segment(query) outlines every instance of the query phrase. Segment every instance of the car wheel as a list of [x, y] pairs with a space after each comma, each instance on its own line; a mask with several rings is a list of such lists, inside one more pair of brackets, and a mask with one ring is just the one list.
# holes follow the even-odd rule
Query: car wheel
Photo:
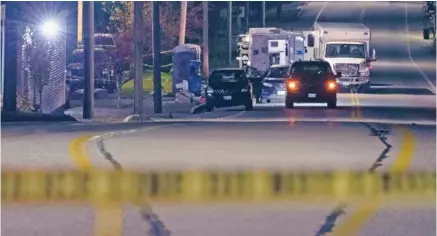
[[206, 110], [207, 112], [211, 112], [215, 109], [214, 108], [212, 105], [206, 104]]
[[294, 107], [294, 103], [291, 101], [286, 101], [286, 108], [289, 109], [293, 109]]
[[251, 99], [246, 105], [245, 103], [245, 110], [248, 111], [252, 111], [253, 109], [253, 103]]
[[333, 101], [328, 101], [328, 102], [327, 105], [328, 103], [328, 108], [336, 108], [337, 106], [337, 101], [335, 100]]

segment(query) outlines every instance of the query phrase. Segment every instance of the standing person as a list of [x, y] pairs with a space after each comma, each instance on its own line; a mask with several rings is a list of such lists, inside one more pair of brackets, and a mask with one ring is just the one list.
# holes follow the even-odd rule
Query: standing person
[[250, 67], [246, 67], [246, 73], [250, 79], [252, 85], [252, 89], [253, 97], [255, 97], [256, 101], [256, 103], [261, 103], [262, 83], [262, 77], [261, 77], [259, 72], [254, 68]]

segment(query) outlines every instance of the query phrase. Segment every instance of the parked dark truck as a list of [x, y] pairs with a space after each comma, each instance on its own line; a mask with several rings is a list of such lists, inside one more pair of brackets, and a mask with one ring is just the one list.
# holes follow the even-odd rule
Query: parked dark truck
[[207, 87], [205, 92], [206, 96], [206, 107], [207, 111], [212, 111], [216, 107], [227, 107], [243, 105], [245, 106], [245, 109], [249, 111], [254, 109], [253, 108], [251, 86], [249, 81], [243, 69], [231, 68], [229, 69], [217, 69], [212, 71], [207, 83]]
[[[94, 51], [95, 71], [94, 73], [95, 77], [95, 88], [101, 88], [106, 89], [108, 93], [112, 93], [116, 90], [117, 84], [116, 79], [114, 75], [115, 67], [114, 53], [116, 49], [116, 46], [112, 34], [95, 34], [95, 44]], [[79, 89], [83, 89], [84, 85], [84, 52], [83, 45], [79, 44], [79, 48], [73, 51], [73, 61], [68, 65], [70, 86], [71, 91], [75, 91]]]

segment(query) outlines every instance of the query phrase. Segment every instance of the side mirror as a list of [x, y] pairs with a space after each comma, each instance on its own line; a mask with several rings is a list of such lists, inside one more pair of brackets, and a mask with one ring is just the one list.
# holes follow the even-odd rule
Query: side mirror
[[423, 28], [423, 36], [425, 40], [429, 40], [430, 38], [430, 29], [429, 28], [425, 28], [424, 30]]
[[337, 78], [341, 78], [342, 77], [342, 73], [341, 72], [337, 72], [336, 76], [337, 74]]
[[377, 60], [376, 55], [376, 50], [374, 49], [372, 49], [372, 56], [371, 60], [374, 61], [376, 61]]

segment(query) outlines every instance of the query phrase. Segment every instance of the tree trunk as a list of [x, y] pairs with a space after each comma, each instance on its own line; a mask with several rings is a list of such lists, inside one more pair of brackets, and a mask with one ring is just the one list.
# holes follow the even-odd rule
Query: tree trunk
[[36, 110], [40, 113], [42, 113], [41, 109], [42, 107], [42, 95], [44, 86], [40, 85], [39, 90], [39, 101], [38, 110]]
[[121, 85], [122, 80], [122, 76], [118, 75], [117, 76], [117, 94], [118, 92], [117, 97], [117, 107], [118, 109], [121, 108], [121, 89], [122, 83]]
[[37, 104], [37, 100], [35, 99], [37, 99], [36, 95], [37, 89], [36, 90], [37, 84], [36, 86], [36, 81], [33, 77], [34, 81], [33, 79], [33, 95], [32, 104], [33, 108], [31, 109], [36, 110]]

